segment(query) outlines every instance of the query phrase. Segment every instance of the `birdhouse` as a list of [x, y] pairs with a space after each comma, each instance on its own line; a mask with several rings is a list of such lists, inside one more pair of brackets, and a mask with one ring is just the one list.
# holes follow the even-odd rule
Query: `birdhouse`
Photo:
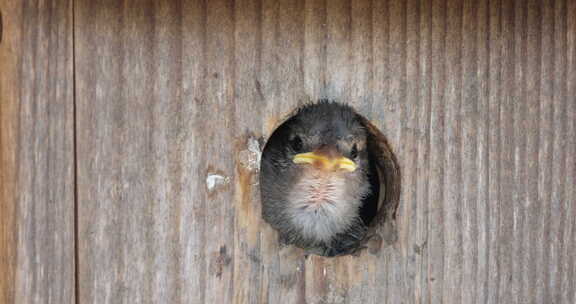
[[[0, 303], [575, 303], [576, 175], [576, 1], [395, 0], [234, 0], [188, 1], [0, 0], [0, 274]], [[315, 173], [339, 171], [338, 197], [355, 197], [360, 213], [351, 221], [348, 212], [341, 213], [350, 223], [362, 219], [361, 239], [345, 235], [338, 244], [285, 244], [282, 233], [263, 218], [263, 178], [266, 150], [275, 133], [299, 108], [325, 99], [349, 106], [357, 115], [353, 121], [362, 131], [345, 140], [326, 139], [324, 147], [308, 138], [282, 137], [284, 147], [299, 151], [273, 161], [285, 161]], [[309, 125], [343, 136], [350, 131], [343, 116], [330, 125], [308, 121]], [[323, 183], [322, 200], [336, 193]], [[376, 202], [362, 209], [364, 199], [372, 195]]]

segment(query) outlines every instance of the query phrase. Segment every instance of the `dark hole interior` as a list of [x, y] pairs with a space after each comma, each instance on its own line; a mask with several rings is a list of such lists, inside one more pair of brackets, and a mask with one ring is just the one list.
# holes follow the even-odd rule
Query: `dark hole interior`
[[380, 179], [377, 168], [375, 157], [372, 151], [369, 151], [369, 157], [368, 180], [370, 184], [370, 195], [365, 198], [362, 204], [360, 211], [360, 216], [363, 222], [368, 227], [377, 214], [378, 212], [378, 205], [380, 193]]

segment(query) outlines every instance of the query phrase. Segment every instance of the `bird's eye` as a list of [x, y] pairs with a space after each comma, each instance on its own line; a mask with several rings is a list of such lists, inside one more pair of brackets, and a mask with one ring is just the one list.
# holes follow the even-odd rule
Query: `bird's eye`
[[303, 145], [301, 138], [298, 136], [296, 136], [290, 140], [290, 145], [293, 151], [296, 152], [301, 152]]
[[351, 150], [351, 153], [350, 154], [352, 158], [356, 158], [358, 155], [358, 151], [357, 146], [358, 145], [354, 144]]

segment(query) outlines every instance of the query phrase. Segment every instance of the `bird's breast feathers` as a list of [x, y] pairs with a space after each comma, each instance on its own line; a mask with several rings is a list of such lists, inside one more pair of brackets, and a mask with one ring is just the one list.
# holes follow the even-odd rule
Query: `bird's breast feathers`
[[347, 183], [354, 182], [342, 175], [327, 173], [311, 169], [313, 170], [305, 170], [290, 193], [288, 200], [290, 219], [294, 225], [298, 227], [306, 238], [313, 239], [320, 241], [328, 241], [337, 234], [347, 229], [354, 221], [358, 219], [358, 210], [361, 199], [349, 191]]

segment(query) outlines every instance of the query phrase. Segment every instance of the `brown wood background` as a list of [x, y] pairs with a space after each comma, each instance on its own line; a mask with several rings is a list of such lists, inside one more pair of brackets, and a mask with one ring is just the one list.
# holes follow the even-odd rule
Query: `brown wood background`
[[[0, 0], [0, 303], [576, 303], [576, 257], [576, 1], [484, 1], [254, 0], [178, 1]], [[287, 113], [304, 101], [324, 96], [351, 103], [388, 136], [402, 168], [403, 189], [397, 222], [399, 241], [375, 254], [329, 259], [303, 256], [301, 250], [279, 246], [275, 233], [260, 219], [257, 159], [261, 144]]]
[[75, 275], [74, 190], [75, 186], [74, 169], [74, 114], [73, 39], [72, 4], [68, 1], [12, 1], [0, 0], [0, 138], [0, 303], [74, 303]]

